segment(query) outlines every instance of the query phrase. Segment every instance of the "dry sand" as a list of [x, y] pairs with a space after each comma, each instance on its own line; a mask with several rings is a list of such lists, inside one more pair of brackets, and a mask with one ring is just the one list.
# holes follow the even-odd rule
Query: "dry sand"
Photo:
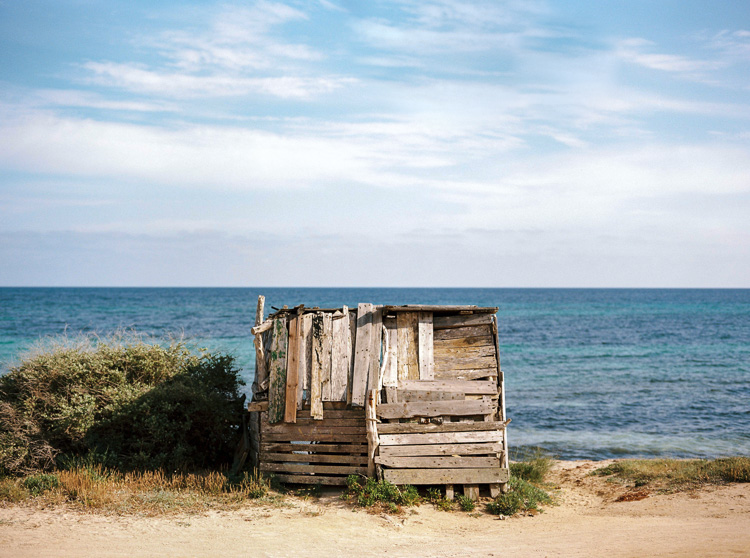
[[26, 506], [0, 507], [0, 557], [199, 556], [288, 556], [313, 557], [346, 556], [435, 557], [465, 556], [750, 556], [750, 484], [716, 487], [675, 495], [652, 495], [636, 501], [617, 501], [627, 490], [586, 474], [603, 462], [557, 462], [551, 479], [559, 485], [559, 505], [547, 508], [542, 514], [500, 520], [484, 513], [476, 517], [463, 512], [439, 512], [427, 503], [400, 516], [375, 515], [344, 505], [333, 491], [317, 500], [289, 499], [289, 507], [272, 507], [249, 504], [241, 511], [156, 518], [95, 515], [60, 509], [44, 510]]

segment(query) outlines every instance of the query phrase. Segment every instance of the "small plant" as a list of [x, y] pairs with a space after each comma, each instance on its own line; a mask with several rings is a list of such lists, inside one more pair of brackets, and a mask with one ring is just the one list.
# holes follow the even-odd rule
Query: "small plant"
[[27, 477], [23, 480], [23, 485], [29, 492], [33, 496], [37, 496], [47, 491], [58, 487], [60, 483], [58, 476], [54, 474], [38, 474]]
[[421, 499], [416, 488], [410, 485], [399, 487], [385, 480], [378, 481], [373, 478], [368, 478], [362, 483], [361, 478], [356, 475], [350, 475], [347, 479], [347, 487], [345, 491], [346, 498], [354, 501], [359, 507], [373, 507], [378, 506], [390, 513], [400, 513], [402, 506], [411, 507], [419, 504]]
[[661, 492], [667, 493], [694, 489], [707, 484], [722, 484], [734, 482], [742, 483], [750, 481], [750, 457], [734, 457], [711, 460], [697, 459], [687, 460], [667, 459], [645, 460], [621, 460], [594, 471], [591, 475], [606, 476], [624, 483], [632, 482], [634, 487], [644, 487], [648, 486]]
[[520, 478], [532, 483], [537, 484], [542, 483], [547, 474], [552, 467], [553, 461], [551, 457], [543, 452], [543, 450], [537, 448], [523, 453], [520, 460], [510, 464], [510, 473], [512, 477]]
[[461, 494], [456, 497], [459, 506], [462, 510], [466, 512], [473, 512], [476, 506], [476, 502], [470, 498]]
[[426, 492], [426, 499], [431, 503], [438, 509], [442, 511], [451, 511], [453, 508], [453, 503], [449, 500], [443, 497], [441, 490], [437, 488], [428, 488]]
[[509, 488], [508, 492], [501, 494], [488, 504], [487, 508], [489, 512], [498, 515], [512, 516], [520, 512], [537, 511], [541, 511], [539, 506], [543, 504], [547, 505], [553, 503], [551, 496], [545, 491], [523, 479], [511, 477], [508, 484]]

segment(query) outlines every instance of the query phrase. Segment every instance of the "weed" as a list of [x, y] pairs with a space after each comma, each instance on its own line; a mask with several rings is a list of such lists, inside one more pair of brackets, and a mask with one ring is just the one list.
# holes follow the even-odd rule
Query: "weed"
[[487, 508], [489, 512], [498, 515], [512, 516], [520, 512], [525, 512], [533, 510], [538, 511], [542, 510], [538, 507], [543, 504], [547, 505], [553, 503], [551, 496], [544, 490], [523, 479], [515, 477], [511, 477], [508, 484], [508, 492], [501, 494], [488, 504]]
[[441, 490], [437, 488], [428, 488], [426, 492], [426, 499], [436, 507], [434, 508], [444, 511], [451, 511], [453, 508], [453, 503], [449, 500], [443, 497]]
[[462, 494], [457, 495], [456, 499], [460, 508], [466, 512], [473, 512], [476, 506], [476, 502], [470, 498]]
[[519, 456], [522, 458], [517, 462], [510, 463], [510, 474], [515, 477], [523, 479], [534, 484], [538, 484], [543, 482], [553, 463], [553, 459], [539, 448], [527, 451]]
[[722, 484], [736, 482], [750, 482], [750, 457], [734, 457], [711, 460], [698, 459], [688, 460], [667, 459], [645, 460], [621, 460], [594, 471], [591, 475], [606, 476], [624, 483], [632, 482], [635, 487], [650, 487], [656, 490], [667, 493], [694, 489], [707, 484]]
[[410, 485], [399, 487], [385, 480], [378, 481], [373, 478], [368, 478], [362, 483], [361, 478], [356, 475], [350, 475], [347, 479], [347, 486], [345, 492], [347, 499], [352, 500], [360, 507], [369, 507], [378, 506], [391, 513], [399, 513], [402, 505], [408, 507], [418, 505], [421, 499], [416, 488]]
[[37, 496], [47, 491], [58, 487], [60, 483], [56, 474], [37, 474], [25, 478], [22, 483], [32, 496]]

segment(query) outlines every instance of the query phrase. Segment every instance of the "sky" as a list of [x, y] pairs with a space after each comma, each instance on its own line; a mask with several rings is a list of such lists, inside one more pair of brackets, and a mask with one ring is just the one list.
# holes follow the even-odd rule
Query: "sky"
[[207, 1], [0, 0], [0, 286], [391, 286], [528, 287], [750, 287], [750, 3], [711, 0], [497, 1], [418, 0], [364, 1], [211, 2]]

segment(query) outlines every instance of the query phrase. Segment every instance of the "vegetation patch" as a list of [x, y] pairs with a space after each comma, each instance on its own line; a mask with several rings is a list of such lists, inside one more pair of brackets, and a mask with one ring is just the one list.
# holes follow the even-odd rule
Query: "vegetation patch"
[[553, 499], [546, 490], [523, 479], [511, 476], [508, 484], [509, 491], [500, 495], [487, 505], [487, 509], [491, 514], [506, 516], [512, 516], [520, 513], [539, 512], [543, 511], [540, 505], [550, 505], [554, 503]]
[[0, 501], [16, 503], [31, 499], [39, 504], [66, 504], [82, 510], [121, 514], [134, 513], [149, 515], [157, 515], [176, 512], [191, 513], [206, 511], [212, 509], [236, 509], [249, 499], [267, 499], [269, 495], [269, 483], [260, 476], [247, 473], [233, 478], [220, 472], [167, 474], [161, 471], [134, 471], [125, 473], [95, 465], [59, 471], [54, 474], [36, 475], [20, 478], [6, 477], [0, 481]]
[[53, 340], [34, 350], [0, 379], [0, 475], [29, 475], [62, 467], [81, 459], [94, 460], [106, 467], [124, 470], [153, 470], [186, 471], [220, 467], [230, 462], [238, 439], [243, 409], [239, 391], [242, 383], [232, 357], [193, 350], [180, 341], [149, 342], [137, 334], [127, 333], [104, 339], [93, 337]]
[[422, 500], [416, 488], [410, 485], [398, 486], [384, 480], [379, 481], [373, 478], [366, 478], [351, 474], [347, 479], [346, 489], [341, 496], [361, 507], [372, 508], [376, 511], [383, 511], [389, 513], [401, 513], [404, 507], [410, 507], [418, 505]]
[[646, 488], [663, 493], [671, 493], [695, 489], [707, 485], [717, 485], [731, 483], [750, 482], [750, 457], [733, 457], [710, 460], [698, 459], [688, 460], [668, 459], [622, 460], [593, 471], [592, 475], [607, 477], [612, 481], [630, 485], [635, 489]]

